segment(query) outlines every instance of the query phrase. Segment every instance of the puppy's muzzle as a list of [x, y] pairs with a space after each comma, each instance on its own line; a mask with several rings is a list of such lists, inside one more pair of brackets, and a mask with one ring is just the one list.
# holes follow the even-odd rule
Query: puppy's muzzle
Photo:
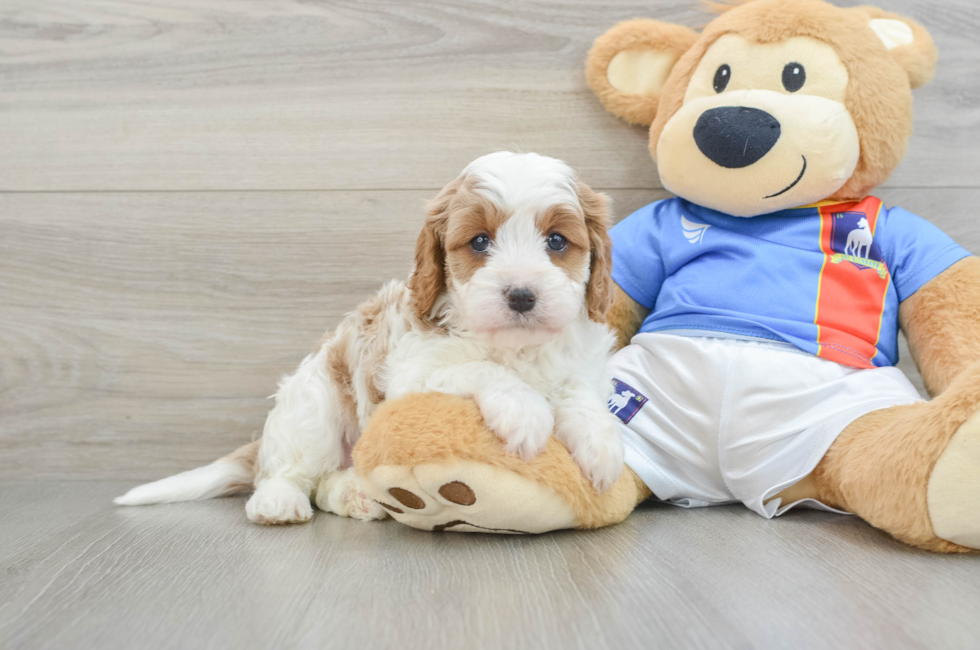
[[781, 125], [775, 117], [763, 110], [742, 106], [734, 106], [714, 108], [706, 111], [700, 116], [695, 125], [693, 135], [698, 147], [705, 156], [720, 166], [727, 168], [743, 168], [755, 163], [770, 151], [781, 135]]
[[536, 301], [536, 294], [527, 287], [520, 287], [507, 290], [506, 295], [509, 308], [518, 313], [524, 313], [534, 308]]

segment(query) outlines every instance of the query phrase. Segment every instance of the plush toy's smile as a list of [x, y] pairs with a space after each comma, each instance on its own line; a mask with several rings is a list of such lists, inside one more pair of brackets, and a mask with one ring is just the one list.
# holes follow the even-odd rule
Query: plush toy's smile
[[805, 157], [806, 156], [802, 156], [803, 161], [803, 165], [801, 170], [799, 174], [795, 180], [789, 185], [780, 191], [776, 193], [762, 197], [765, 199], [776, 197], [781, 195], [785, 193], [791, 189], [798, 184], [803, 177], [806, 171], [807, 165], [807, 161]]

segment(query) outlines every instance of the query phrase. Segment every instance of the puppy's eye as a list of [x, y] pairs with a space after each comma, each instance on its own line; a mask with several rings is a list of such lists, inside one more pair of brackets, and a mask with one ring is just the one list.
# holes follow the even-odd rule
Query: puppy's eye
[[563, 236], [557, 233], [553, 233], [548, 238], [547, 242], [549, 249], [556, 252], [560, 252], [566, 250], [567, 246], [567, 239]]
[[480, 234], [470, 241], [470, 245], [473, 251], [481, 253], [486, 252], [488, 249], [491, 241], [488, 235], [484, 234]]
[[714, 89], [718, 94], [724, 91], [729, 83], [731, 76], [731, 70], [729, 64], [722, 64], [715, 73], [713, 84]]
[[782, 74], [782, 82], [785, 89], [790, 92], [795, 92], [802, 88], [806, 80], [806, 73], [802, 64], [791, 62], [784, 67]]

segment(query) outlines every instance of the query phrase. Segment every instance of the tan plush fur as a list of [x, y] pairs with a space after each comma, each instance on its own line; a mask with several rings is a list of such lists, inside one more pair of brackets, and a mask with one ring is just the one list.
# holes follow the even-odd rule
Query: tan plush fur
[[[828, 43], [836, 49], [848, 71], [849, 81], [845, 103], [852, 116], [860, 138], [861, 156], [852, 177], [830, 200], [861, 199], [888, 177], [903, 157], [912, 124], [912, 104], [909, 74], [902, 65], [921, 60], [915, 69], [930, 68], [928, 61], [935, 62], [935, 49], [930, 38], [914, 48], [907, 47], [894, 58], [868, 27], [869, 14], [864, 10], [841, 9], [820, 0], [754, 0], [732, 9], [713, 21], [705, 28], [696, 44], [678, 62], [663, 90], [660, 109], [650, 131], [650, 153], [656, 158], [656, 144], [665, 123], [679, 109], [692, 74], [707, 48], [724, 33], [737, 33], [756, 42], [775, 42], [793, 36], [808, 36]], [[912, 21], [901, 19], [916, 30], [926, 32]]]
[[974, 364], [959, 374], [946, 391], [932, 401], [874, 411], [855, 421], [842, 432], [811, 476], [816, 498], [830, 505], [853, 512], [902, 541], [931, 551], [948, 552], [969, 552], [966, 548], [938, 538], [933, 532], [927, 505], [927, 489], [933, 467], [957, 430], [977, 409], [980, 399], [980, 364]]
[[[562, 496], [573, 507], [579, 528], [594, 528], [621, 522], [650, 492], [632, 471], [627, 469], [610, 489], [600, 495], [585, 478], [565, 447], [552, 436], [543, 452], [530, 462], [505, 454], [501, 440], [486, 427], [475, 403], [470, 399], [434, 393], [412, 395], [381, 404], [352, 453], [358, 476], [367, 477], [373, 469], [381, 465], [413, 466], [430, 463], [448, 463], [456, 461], [476, 461], [514, 473], [548, 486]], [[492, 495], [476, 495], [477, 499], [492, 498]]]
[[611, 330], [616, 333], [619, 348], [626, 346], [637, 332], [650, 311], [633, 300], [627, 293], [614, 283], [614, 300], [606, 321]]
[[[845, 103], [859, 133], [861, 155], [853, 175], [829, 200], [861, 199], [888, 177], [903, 157], [912, 126], [912, 99], [909, 90], [926, 82], [932, 77], [937, 57], [936, 49], [927, 31], [914, 21], [871, 7], [839, 8], [821, 0], [751, 0], [732, 7], [706, 26], [698, 38], [676, 63], [659, 96], [623, 95], [611, 87], [605, 78], [608, 64], [619, 51], [648, 47], [660, 51], [678, 48], [682, 42], [670, 25], [653, 21], [629, 21], [616, 26], [597, 40], [587, 62], [586, 72], [590, 85], [609, 111], [632, 122], [646, 123], [651, 114], [656, 113], [651, 125], [649, 144], [651, 155], [656, 159], [657, 142], [666, 123], [680, 108], [694, 71], [707, 49], [723, 34], [735, 33], [758, 43], [777, 42], [793, 36], [808, 36], [827, 43], [834, 47], [848, 71], [849, 81]], [[887, 50], [868, 25], [871, 18], [894, 18], [911, 26], [915, 39], [913, 43]]]
[[[844, 101], [858, 133], [861, 154], [853, 174], [829, 200], [861, 199], [888, 177], [903, 156], [912, 124], [911, 89], [931, 80], [938, 54], [928, 33], [914, 21], [871, 7], [839, 8], [821, 0], [738, 0], [714, 7], [720, 14], [700, 35], [685, 27], [640, 19], [621, 23], [596, 40], [585, 67], [588, 83], [609, 111], [633, 123], [650, 124], [650, 150], [654, 158], [662, 129], [682, 105], [691, 77], [708, 48], [721, 36], [732, 33], [759, 44], [779, 42], [795, 36], [806, 36], [832, 46], [846, 68], [848, 80]], [[899, 318], [933, 401], [879, 410], [860, 418], [846, 428], [811, 475], [778, 495], [788, 502], [807, 496], [855, 513], [904, 542], [932, 551], [963, 552], [971, 550], [935, 537], [926, 499], [932, 469], [960, 426], [975, 413], [980, 402], [980, 259], [968, 258], [947, 269], [902, 304]], [[574, 510], [579, 527], [593, 527], [621, 521], [650, 492], [628, 467], [612, 490], [600, 496], [586, 482], [562, 445], [553, 439], [539, 457], [528, 464], [503, 453], [500, 441], [484, 426], [473, 401], [429, 393], [383, 404], [354, 451], [355, 467], [362, 477], [380, 465], [410, 466], [464, 460], [481, 462], [544, 484], [563, 496]], [[609, 68], [618, 53], [652, 51], [678, 57], [662, 87], [634, 94], [615, 89], [609, 81]], [[596, 292], [595, 310], [604, 313], [621, 346], [627, 344], [649, 312], [614, 284]], [[868, 24], [873, 19], [900, 20], [911, 28], [914, 42], [888, 50]], [[608, 263], [594, 252], [603, 249], [602, 233], [593, 245], [593, 265]], [[604, 212], [600, 199], [595, 213]]]
[[980, 361], [980, 258], [970, 257], [958, 262], [927, 284], [901, 304], [899, 315], [901, 326], [907, 337], [911, 354], [917, 365], [930, 395], [940, 394], [965, 367]]
[[980, 259], [972, 257], [959, 261], [924, 286], [900, 305], [900, 320], [914, 358], [930, 393], [936, 396], [933, 401], [875, 411], [855, 421], [844, 430], [809, 478], [778, 495], [787, 501], [810, 497], [855, 513], [904, 542], [937, 552], [967, 552], [972, 550], [935, 537], [927, 508], [927, 491], [933, 467], [960, 426], [975, 413], [980, 402]]
[[673, 54], [678, 57], [688, 50], [698, 37], [697, 33], [686, 27], [645, 19], [637, 19], [620, 23], [596, 40], [588, 55], [586, 67], [586, 78], [591, 88], [600, 99], [607, 110], [631, 123], [650, 126], [658, 111], [659, 96], [654, 94], [627, 94], [619, 91], [610, 84], [607, 77], [607, 70], [612, 59], [621, 51], [636, 50], [654, 50]]
[[[579, 528], [595, 528], [620, 522], [641, 502], [650, 496], [651, 491], [628, 466], [613, 487], [599, 496], [584, 477], [565, 447], [552, 437], [544, 451], [529, 464], [504, 453], [500, 439], [486, 428], [478, 409], [472, 400], [435, 393], [413, 395], [383, 403], [373, 417], [353, 451], [354, 465], [359, 476], [366, 477], [379, 465], [397, 465], [409, 467], [431, 463], [448, 463], [465, 460], [485, 463], [542, 483], [564, 497], [575, 512]], [[639, 328], [648, 311], [629, 297], [621, 288], [610, 281], [612, 304], [607, 316], [607, 324], [616, 332], [620, 347], [626, 345]], [[609, 239], [603, 228], [602, 241]]]

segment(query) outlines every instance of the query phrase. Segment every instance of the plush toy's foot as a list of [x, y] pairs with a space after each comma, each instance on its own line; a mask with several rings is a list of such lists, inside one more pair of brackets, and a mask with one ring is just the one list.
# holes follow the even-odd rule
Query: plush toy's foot
[[928, 509], [933, 529], [937, 537], [973, 549], [980, 549], [980, 411], [960, 426], [935, 464], [929, 480], [927, 496]]
[[902, 541], [929, 550], [941, 552], [964, 552], [980, 548], [980, 364], [961, 372], [943, 393], [931, 401], [874, 411], [856, 420], [843, 431], [811, 475], [789, 490], [793, 498], [810, 497], [856, 514]]
[[480, 412], [472, 400], [436, 393], [409, 396], [382, 404], [352, 453], [362, 490], [402, 523], [422, 530], [524, 534], [571, 528], [593, 528], [620, 522], [650, 493], [631, 470], [626, 469], [609, 491], [598, 494], [566, 450], [554, 437], [531, 463], [506, 454], [501, 440], [484, 425]]
[[422, 530], [524, 534], [576, 527], [576, 518], [573, 509], [555, 490], [512, 472], [479, 462], [461, 461], [453, 463], [436, 464], [430, 463], [413, 466], [397, 465], [381, 465], [371, 471], [364, 482], [365, 490], [399, 522]]

